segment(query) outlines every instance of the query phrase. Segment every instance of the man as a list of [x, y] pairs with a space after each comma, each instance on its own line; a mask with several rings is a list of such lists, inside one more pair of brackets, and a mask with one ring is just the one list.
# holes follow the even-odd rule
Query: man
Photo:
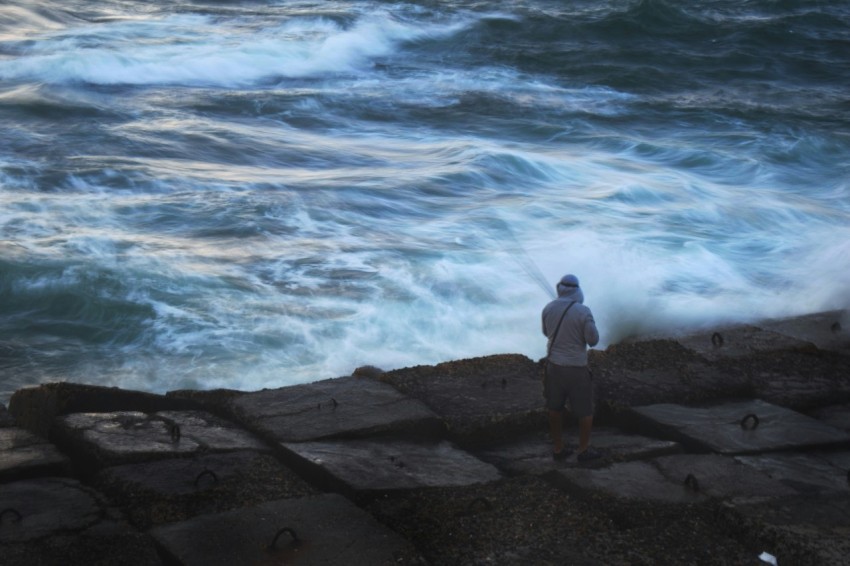
[[566, 400], [569, 399], [572, 412], [577, 417], [579, 425], [579, 444], [577, 458], [580, 463], [600, 458], [601, 454], [590, 446], [594, 407], [593, 386], [587, 363], [587, 346], [594, 347], [600, 339], [591, 310], [583, 304], [584, 297], [577, 276], [569, 274], [561, 278], [557, 286], [558, 298], [546, 305], [542, 313], [543, 332], [549, 340], [544, 392], [548, 413], [554, 460], [563, 460], [573, 452], [564, 446], [562, 437], [563, 415]]

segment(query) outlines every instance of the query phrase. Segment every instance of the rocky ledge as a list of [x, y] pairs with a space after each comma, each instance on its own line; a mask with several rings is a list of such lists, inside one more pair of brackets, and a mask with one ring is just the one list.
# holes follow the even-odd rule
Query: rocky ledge
[[[6, 565], [184, 564], [189, 565], [306, 564], [758, 564], [774, 558], [780, 564], [836, 564], [850, 561], [850, 337], [847, 312], [829, 312], [753, 325], [714, 329], [694, 335], [637, 340], [592, 352], [591, 363], [599, 401], [593, 443], [605, 456], [591, 465], [551, 459], [538, 363], [520, 355], [499, 355], [389, 371], [366, 367], [340, 378], [263, 391], [176, 391], [163, 395], [67, 383], [52, 383], [16, 391], [7, 408], [0, 406], [0, 562]], [[574, 438], [575, 428], [567, 413], [567, 436]]]

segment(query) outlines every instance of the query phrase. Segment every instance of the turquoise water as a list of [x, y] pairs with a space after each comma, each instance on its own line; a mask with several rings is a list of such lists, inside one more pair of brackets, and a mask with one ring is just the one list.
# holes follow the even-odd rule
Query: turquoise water
[[566, 272], [578, 274], [602, 332], [602, 347], [636, 334], [850, 307], [850, 9], [846, 2], [711, 1], [684, 4], [670, 1], [234, 2], [113, 0], [104, 2], [11, 0], [0, 7], [0, 247], [0, 400], [23, 385], [58, 379], [150, 390], [223, 387], [252, 390], [345, 375], [364, 363], [388, 369], [496, 353], [545, 354], [538, 317], [555, 281]]

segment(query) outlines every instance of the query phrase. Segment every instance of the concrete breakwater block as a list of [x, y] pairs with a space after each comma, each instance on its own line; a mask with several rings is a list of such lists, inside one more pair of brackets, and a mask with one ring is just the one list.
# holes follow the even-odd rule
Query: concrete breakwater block
[[387, 372], [379, 379], [391, 384], [404, 393], [423, 402], [447, 422], [451, 436], [460, 441], [467, 442], [490, 441], [496, 436], [545, 424], [544, 399], [539, 365], [526, 357], [517, 355], [497, 355], [428, 366], [420, 366]]
[[826, 493], [831, 492], [850, 493], [850, 450], [838, 450], [836, 451], [818, 451], [802, 453], [776, 453], [747, 456], [736, 456], [737, 460], [761, 471], [774, 479], [792, 487], [802, 493]]
[[654, 464], [664, 476], [675, 482], [683, 483], [690, 488], [703, 494], [714, 498], [727, 499], [738, 497], [776, 497], [798, 495], [797, 491], [776, 480], [756, 469], [746, 465], [731, 457], [714, 454], [681, 454], [655, 459]]
[[5, 405], [0, 404], [0, 428], [10, 427], [15, 426], [14, 420]]
[[[552, 445], [548, 432], [541, 431], [524, 434], [507, 442], [474, 450], [475, 455], [510, 475], [538, 475], [562, 468], [566, 465], [577, 465], [575, 456], [561, 462], [554, 461], [551, 455]], [[624, 434], [609, 428], [595, 428], [593, 434], [593, 446], [603, 452], [608, 461], [628, 461], [656, 457], [681, 452], [681, 445], [673, 441], [655, 439], [638, 435]], [[565, 431], [564, 438], [568, 447], [575, 450], [577, 445], [575, 438], [576, 432]]]
[[27, 431], [17, 428], [0, 428], [0, 481], [50, 475], [67, 475], [69, 471], [69, 460], [52, 444], [42, 438]]
[[660, 404], [632, 408], [631, 412], [640, 425], [646, 426], [672, 439], [679, 440], [697, 450], [712, 451], [724, 454], [743, 454], [850, 443], [850, 434], [794, 411], [758, 400], [722, 404], [710, 407], [689, 407], [673, 404]]
[[747, 325], [726, 327], [682, 337], [676, 339], [680, 344], [711, 361], [732, 358], [740, 358], [769, 352], [782, 351], [796, 351], [809, 352], [816, 351], [817, 347], [810, 340], [804, 340], [755, 326]]
[[763, 321], [758, 324], [768, 330], [799, 339], [812, 342], [820, 349], [850, 355], [850, 311], [829, 311], [801, 316]]
[[311, 495], [317, 493], [302, 478], [269, 454], [246, 451], [212, 454], [200, 454], [185, 458], [177, 458], [109, 467], [94, 476], [92, 484], [122, 510], [137, 528], [145, 531], [153, 525], [184, 520], [205, 513], [214, 513], [273, 500]]
[[106, 506], [98, 493], [70, 478], [44, 478], [0, 484], [0, 563], [7, 565], [60, 564], [112, 564], [135, 565], [161, 564], [152, 541], [125, 523], [113, 510]]
[[186, 566], [232, 566], [238, 564], [294, 564], [340, 566], [355, 564], [412, 564], [420, 557], [410, 543], [380, 524], [371, 516], [340, 495], [325, 494], [317, 496], [269, 502], [255, 506], [213, 515], [206, 515], [187, 521], [153, 528], [150, 532], [163, 550], [171, 559]]
[[495, 467], [482, 461], [445, 440], [436, 442], [416, 442], [393, 440], [341, 440], [333, 441], [282, 444], [283, 448], [301, 461], [301, 466], [314, 478], [322, 477], [328, 483], [328, 487], [355, 496], [428, 487], [456, 487], [473, 485], [497, 480], [502, 476]]
[[561, 469], [553, 473], [553, 481], [569, 493], [580, 497], [595, 493], [601, 493], [611, 497], [630, 500], [653, 501], [680, 504], [696, 503], [704, 500], [706, 496], [683, 482], [684, 478], [675, 480], [665, 476], [659, 468], [650, 461], [634, 461], [614, 464], [607, 467], [590, 469], [574, 467]]
[[139, 412], [79, 413], [60, 417], [56, 422], [53, 435], [57, 444], [70, 454], [74, 454], [76, 462], [87, 468], [95, 468], [153, 459], [188, 455], [201, 452], [219, 452], [239, 450], [269, 450], [268, 446], [246, 431], [222, 419], [201, 411], [165, 411], [151, 414]]
[[251, 429], [276, 442], [300, 442], [336, 437], [351, 437], [390, 433], [398, 434], [434, 436], [444, 433], [444, 425], [434, 413], [419, 401], [405, 396], [390, 385], [369, 379], [353, 377], [344, 377], [312, 383], [250, 393], [234, 398], [229, 405], [234, 417]]

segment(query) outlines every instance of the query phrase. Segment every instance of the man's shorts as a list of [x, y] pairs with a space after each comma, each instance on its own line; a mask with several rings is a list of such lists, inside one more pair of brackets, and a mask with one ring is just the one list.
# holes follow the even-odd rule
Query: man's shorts
[[593, 385], [590, 372], [586, 366], [577, 367], [573, 366], [561, 366], [548, 362], [544, 388], [547, 409], [557, 411], [563, 410], [567, 400], [569, 400], [572, 413], [579, 419], [593, 415], [594, 404]]

